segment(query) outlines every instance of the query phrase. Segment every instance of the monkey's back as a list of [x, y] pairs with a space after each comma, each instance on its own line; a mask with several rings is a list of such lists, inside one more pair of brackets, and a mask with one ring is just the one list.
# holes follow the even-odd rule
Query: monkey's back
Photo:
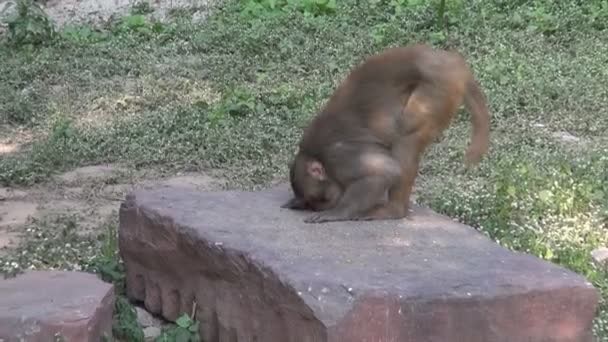
[[[457, 53], [434, 49], [426, 45], [411, 45], [413, 46], [391, 48], [369, 57], [353, 69], [332, 95], [305, 131], [300, 143], [300, 149], [306, 151], [319, 151], [323, 146], [342, 141], [362, 141], [383, 143], [383, 138], [375, 135], [373, 126], [380, 121], [390, 121], [392, 116], [385, 114], [392, 108], [402, 108], [414, 87], [426, 82], [440, 88], [448, 78], [459, 78], [466, 74], [458, 71], [468, 68], [462, 56]], [[389, 122], [385, 125], [393, 124]]]

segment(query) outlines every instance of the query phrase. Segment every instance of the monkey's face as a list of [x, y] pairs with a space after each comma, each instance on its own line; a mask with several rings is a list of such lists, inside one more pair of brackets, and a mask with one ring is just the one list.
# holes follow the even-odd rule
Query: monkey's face
[[342, 194], [342, 190], [338, 184], [326, 175], [323, 165], [319, 161], [312, 159], [297, 156], [293, 163], [290, 166], [290, 180], [292, 189], [295, 197], [282, 206], [285, 208], [305, 210], [320, 211], [326, 210], [335, 206]]

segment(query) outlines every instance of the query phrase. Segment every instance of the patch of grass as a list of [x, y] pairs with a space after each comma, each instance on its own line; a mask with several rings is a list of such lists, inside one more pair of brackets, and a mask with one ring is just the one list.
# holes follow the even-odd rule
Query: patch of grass
[[0, 114], [0, 121], [4, 124], [27, 124], [36, 116], [37, 112], [44, 109], [39, 96], [38, 90], [35, 85], [30, 85], [25, 87], [20, 91], [17, 90], [10, 86], [11, 85], [0, 85], [0, 89], [5, 91], [3, 96], [5, 101], [0, 104], [0, 110], [4, 114]]
[[246, 17], [267, 17], [275, 15], [279, 15], [283, 12], [298, 11], [308, 16], [330, 15], [335, 13], [337, 6], [336, 0], [244, 0], [242, 3], [242, 14]]
[[60, 33], [63, 39], [73, 44], [90, 44], [109, 39], [109, 33], [86, 25], [71, 25], [64, 27]]
[[134, 307], [124, 295], [120, 295], [116, 297], [114, 320], [112, 330], [113, 336], [123, 341], [144, 342], [144, 334], [141, 326], [137, 321], [137, 315]]
[[74, 270], [95, 270], [98, 263], [106, 260], [106, 255], [99, 255], [99, 249], [106, 238], [102, 235], [98, 236], [80, 235], [78, 231], [78, 218], [74, 216], [60, 216], [55, 218], [35, 219], [25, 227], [22, 241], [17, 248], [5, 256], [0, 256], [0, 272], [6, 276], [13, 276], [25, 269], [51, 269]]
[[161, 33], [164, 28], [162, 24], [158, 22], [152, 22], [148, 19], [142, 14], [134, 14], [120, 18], [113, 28], [113, 33], [118, 35], [121, 34], [136, 34], [141, 36], [142, 38], [152, 36], [150, 35]]
[[[238, 187], [255, 188], [277, 177], [286, 178], [286, 166], [304, 126], [350, 69], [366, 56], [390, 46], [422, 42], [458, 49], [466, 56], [487, 95], [492, 114], [492, 149], [490, 157], [471, 173], [462, 171], [463, 154], [469, 135], [468, 113], [458, 117], [440, 144], [432, 146], [423, 163], [417, 192], [422, 202], [474, 226], [507, 247], [532, 253], [586, 275], [603, 293], [594, 329], [600, 338], [608, 338], [607, 276], [592, 266], [588, 251], [608, 243], [606, 236], [606, 151], [608, 131], [607, 87], [608, 43], [606, 39], [607, 1], [564, 2], [550, 0], [522, 1], [379, 0], [370, 2], [313, 0], [300, 1], [234, 0], [218, 6], [204, 23], [194, 23], [186, 10], [163, 23], [145, 18], [145, 6], [101, 28], [80, 27], [63, 29], [54, 43], [21, 50], [6, 42], [0, 48], [0, 123], [27, 126], [39, 133], [39, 138], [23, 153], [5, 156], [0, 161], [0, 184], [30, 184], [47, 180], [53, 173], [83, 164], [114, 162], [172, 170], [221, 169]], [[552, 133], [566, 131], [581, 139], [580, 143], [561, 144]]]

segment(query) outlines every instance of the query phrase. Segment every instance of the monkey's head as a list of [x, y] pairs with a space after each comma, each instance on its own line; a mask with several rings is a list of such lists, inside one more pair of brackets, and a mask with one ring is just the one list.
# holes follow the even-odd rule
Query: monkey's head
[[290, 181], [292, 189], [294, 193], [294, 197], [280, 207], [285, 208], [303, 210], [321, 211], [329, 209], [335, 206], [342, 193], [340, 186], [333, 180], [328, 175], [322, 163], [318, 160], [298, 153], [295, 158], [290, 164]]

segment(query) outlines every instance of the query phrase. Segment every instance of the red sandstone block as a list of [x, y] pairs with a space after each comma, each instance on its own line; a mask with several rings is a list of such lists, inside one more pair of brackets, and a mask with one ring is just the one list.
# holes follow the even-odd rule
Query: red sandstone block
[[46, 342], [55, 341], [55, 334], [59, 334], [67, 342], [99, 342], [104, 334], [111, 338], [111, 329], [115, 295], [112, 284], [101, 281], [96, 275], [82, 272], [47, 271], [29, 271], [14, 278], [0, 279], [0, 341], [5, 342], [21, 341], [32, 342]]
[[289, 342], [327, 341], [362, 342], [582, 342], [591, 340], [591, 325], [598, 299], [597, 291], [582, 276], [529, 255], [510, 252], [472, 229], [426, 209], [416, 208], [413, 220], [333, 223], [312, 225], [301, 222], [306, 213], [279, 209], [280, 204], [289, 197], [288, 191], [283, 187], [260, 192], [199, 192], [178, 187], [134, 192], [120, 208], [120, 249], [126, 265], [128, 294], [131, 298], [143, 301], [149, 310], [173, 321], [182, 312], [190, 312], [195, 301], [202, 335], [206, 341]]

